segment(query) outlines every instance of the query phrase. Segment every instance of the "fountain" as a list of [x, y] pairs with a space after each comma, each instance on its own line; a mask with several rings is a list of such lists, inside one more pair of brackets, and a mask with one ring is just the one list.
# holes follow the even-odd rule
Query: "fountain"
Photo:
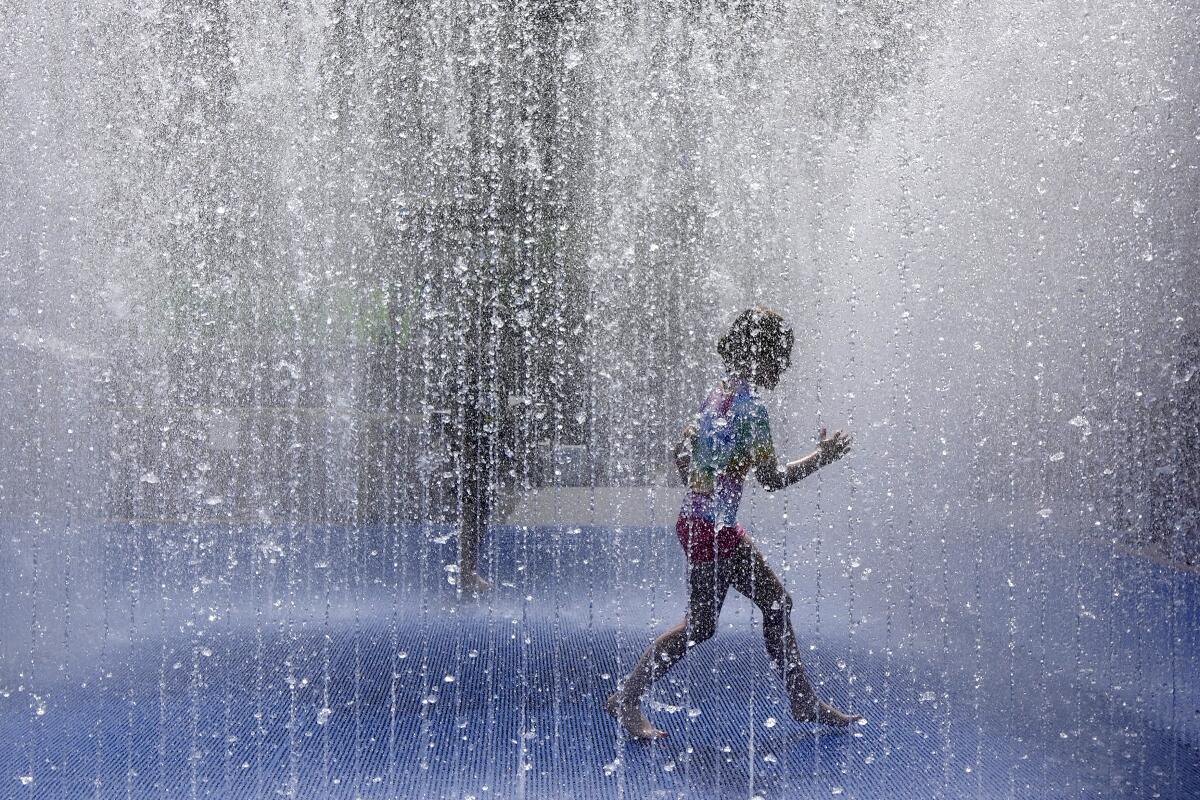
[[[1185, 4], [977, 7], [945, 2], [579, 1], [236, 3], [219, 0], [140, 1], [64, 7], [27, 4], [0, 14], [0, 300], [0, 553], [0, 796], [585, 797], [1191, 797], [1200, 788], [1197, 401], [1198, 274], [1195, 16]], [[647, 640], [683, 609], [683, 562], [671, 528], [681, 491], [670, 476], [669, 447], [721, 370], [713, 345], [736, 311], [759, 302], [779, 309], [796, 330], [795, 364], [768, 402], [780, 452], [799, 456], [822, 424], [856, 432], [855, 455], [785, 494], [750, 493], [742, 516], [795, 597], [794, 621], [821, 688], [871, 722], [843, 736], [791, 722], [754, 635], [751, 605], [731, 599], [717, 637], [656, 688], [648, 707], [672, 736], [649, 748], [622, 739], [601, 704]], [[493, 590], [475, 599], [462, 589], [462, 531], [479, 531], [478, 561]]]

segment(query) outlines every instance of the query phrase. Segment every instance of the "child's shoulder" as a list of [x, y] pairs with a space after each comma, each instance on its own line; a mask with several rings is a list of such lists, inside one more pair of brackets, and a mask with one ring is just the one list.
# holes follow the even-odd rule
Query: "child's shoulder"
[[733, 399], [734, 412], [749, 417], [758, 417], [765, 418], [767, 414], [767, 405], [754, 389], [747, 384], [743, 384], [736, 392]]

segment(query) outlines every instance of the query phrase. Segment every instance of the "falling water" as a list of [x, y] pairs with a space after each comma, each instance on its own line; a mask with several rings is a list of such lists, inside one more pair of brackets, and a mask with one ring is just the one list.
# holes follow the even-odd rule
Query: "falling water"
[[[1200, 544], [1200, 274], [1197, 20], [1186, 2], [1022, 3], [997, 9], [946, 2], [568, 2], [288, 3], [164, 2], [13, 5], [0, 13], [0, 411], [0, 796], [603, 797], [1186, 797], [1200, 790], [1198, 644]], [[866, 714], [871, 724], [842, 737], [792, 723], [755, 636], [749, 603], [731, 599], [716, 637], [657, 686], [646, 707], [671, 728], [670, 744], [643, 748], [621, 738], [600, 706], [650, 637], [684, 611], [684, 562], [670, 530], [681, 492], [671, 477], [669, 447], [721, 370], [714, 343], [739, 309], [759, 303], [778, 309], [797, 332], [793, 367], [768, 402], [780, 453], [802, 456], [820, 426], [854, 431], [855, 455], [785, 493], [750, 493], [741, 518], [795, 598], [793, 618], [823, 692]], [[492, 522], [480, 555], [494, 590], [474, 601], [461, 592], [455, 544], [462, 521], [480, 512]]]

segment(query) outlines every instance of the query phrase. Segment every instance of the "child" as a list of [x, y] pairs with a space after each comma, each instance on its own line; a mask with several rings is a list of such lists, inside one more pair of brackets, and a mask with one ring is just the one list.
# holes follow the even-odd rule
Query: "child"
[[766, 648], [787, 689], [794, 718], [843, 726], [859, 720], [818, 699], [806, 676], [790, 620], [791, 597], [735, 518], [747, 474], [753, 469], [760, 484], [770, 492], [788, 486], [848, 453], [852, 439], [840, 431], [828, 438], [824, 429], [819, 432], [819, 448], [809, 456], [780, 467], [775, 454], [766, 409], [751, 386], [772, 390], [789, 364], [794, 335], [776, 312], [759, 307], [741, 312], [717, 345], [729, 374], [709, 395], [676, 449], [676, 463], [688, 488], [675, 528], [688, 560], [688, 607], [684, 621], [659, 636], [647, 649], [617, 691], [607, 699], [606, 708], [635, 739], [651, 739], [667, 735], [653, 726], [641, 711], [640, 700], [650, 686], [694, 646], [714, 636], [721, 608], [730, 585], [748, 598], [761, 610]]

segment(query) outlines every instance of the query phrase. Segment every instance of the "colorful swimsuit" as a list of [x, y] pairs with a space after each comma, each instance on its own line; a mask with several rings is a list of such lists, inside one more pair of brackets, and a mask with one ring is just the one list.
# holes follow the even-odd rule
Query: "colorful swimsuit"
[[695, 433], [691, 440], [691, 459], [687, 494], [682, 505], [676, 527], [678, 537], [690, 562], [705, 562], [730, 556], [747, 533], [735, 522], [747, 472], [756, 465], [775, 460], [767, 410], [744, 379], [730, 377], [710, 393], [694, 419]]

